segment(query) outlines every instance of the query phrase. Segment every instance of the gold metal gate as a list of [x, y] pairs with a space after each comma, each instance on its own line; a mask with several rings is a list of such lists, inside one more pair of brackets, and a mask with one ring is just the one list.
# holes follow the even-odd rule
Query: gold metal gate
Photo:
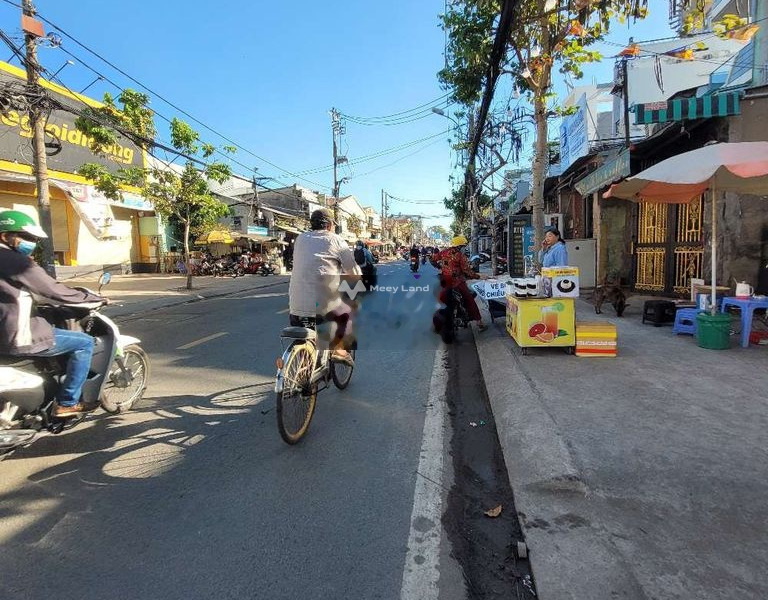
[[638, 223], [637, 242], [635, 246], [635, 290], [656, 293], [686, 294], [690, 287], [690, 279], [701, 277], [703, 258], [702, 229], [702, 199], [700, 197], [689, 204], [672, 205], [668, 204], [655, 204], [642, 202], [638, 204]]

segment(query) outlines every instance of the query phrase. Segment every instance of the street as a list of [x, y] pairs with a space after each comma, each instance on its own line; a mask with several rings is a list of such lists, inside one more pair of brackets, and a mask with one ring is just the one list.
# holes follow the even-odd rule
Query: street
[[[0, 596], [7, 598], [351, 598], [436, 598], [451, 600], [466, 597], [466, 578], [474, 579], [470, 589], [481, 589], [488, 570], [459, 564], [452, 558], [455, 535], [461, 539], [463, 561], [479, 561], [463, 514], [483, 517], [478, 506], [444, 518], [456, 467], [463, 472], [461, 453], [449, 458], [451, 435], [445, 391], [457, 369], [447, 370], [448, 362], [477, 360], [471, 334], [463, 331], [460, 342], [448, 351], [430, 331], [436, 291], [435, 271], [427, 265], [417, 280], [402, 262], [379, 266], [380, 283], [400, 290], [417, 282], [421, 292], [370, 293], [363, 300], [358, 329], [359, 348], [355, 374], [347, 391], [323, 390], [307, 437], [297, 446], [284, 445], [277, 432], [272, 388], [281, 328], [287, 325], [287, 283], [123, 318], [122, 330], [140, 338], [152, 361], [150, 385], [143, 401], [127, 415], [110, 416], [99, 410], [81, 427], [57, 436], [45, 436], [0, 463], [4, 482], [0, 503]], [[483, 398], [482, 384], [466, 380], [461, 395]], [[518, 529], [513, 509], [505, 523]], [[494, 429], [492, 453], [500, 456]], [[510, 541], [502, 535], [499, 553]], [[454, 486], [453, 497], [467, 495]]]

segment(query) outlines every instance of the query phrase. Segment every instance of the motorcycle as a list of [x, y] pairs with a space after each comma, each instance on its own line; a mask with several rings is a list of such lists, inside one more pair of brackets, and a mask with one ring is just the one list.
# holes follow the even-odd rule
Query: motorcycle
[[[100, 313], [101, 303], [86, 303], [73, 305], [39, 305], [39, 313], [58, 327], [85, 331], [94, 338], [94, 349], [89, 374], [82, 391], [82, 402], [87, 406], [100, 406], [108, 413], [119, 413], [131, 409], [144, 394], [149, 376], [149, 360], [137, 338], [121, 334], [118, 327], [111, 319]], [[67, 356], [44, 357], [0, 355], [0, 456], [33, 442], [39, 432], [46, 430], [53, 434], [58, 434], [79, 424], [85, 419], [87, 413], [72, 417], [53, 417], [54, 398], [66, 370]], [[100, 287], [108, 283], [111, 276], [107, 272], [100, 277]]]
[[419, 258], [415, 256], [414, 256], [410, 258], [410, 270], [413, 272], [417, 272], [419, 268]]
[[497, 256], [496, 275], [499, 275], [507, 272], [508, 266], [508, 262], [506, 257], [501, 256]]
[[[459, 291], [454, 288], [449, 288], [443, 287], [440, 293], [439, 298], [440, 302], [444, 304], [443, 308], [438, 309], [433, 317], [433, 324], [435, 331], [441, 335], [444, 343], [449, 344], [455, 340], [458, 329], [463, 328], [467, 328], [471, 319], [464, 303], [463, 297]], [[472, 291], [473, 298], [477, 296], [476, 292]]]
[[277, 270], [277, 265], [267, 262], [262, 262], [258, 268], [258, 273], [262, 276], [266, 277], [266, 276], [275, 274]]

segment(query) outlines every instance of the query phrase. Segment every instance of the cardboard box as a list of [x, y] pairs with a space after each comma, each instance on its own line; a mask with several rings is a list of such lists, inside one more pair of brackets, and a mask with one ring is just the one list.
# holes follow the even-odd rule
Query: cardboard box
[[579, 271], [578, 267], [566, 266], [564, 267], [547, 267], [542, 269], [542, 275], [545, 294], [551, 297], [566, 297], [575, 298], [579, 297]]

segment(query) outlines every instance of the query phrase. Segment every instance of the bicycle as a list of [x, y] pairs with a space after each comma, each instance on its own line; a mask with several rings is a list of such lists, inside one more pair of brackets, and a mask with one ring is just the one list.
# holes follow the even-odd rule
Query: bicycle
[[[348, 386], [354, 369], [352, 364], [330, 360], [330, 350], [326, 348], [320, 349], [317, 343], [317, 331], [310, 327], [291, 326], [283, 329], [280, 336], [282, 347], [286, 340], [290, 340], [281, 357], [277, 361], [278, 368], [275, 385], [277, 422], [280, 435], [285, 442], [291, 445], [298, 443], [307, 432], [316, 406], [317, 393], [327, 388], [331, 380], [338, 389], [343, 390]], [[355, 351], [349, 350], [353, 364]]]

